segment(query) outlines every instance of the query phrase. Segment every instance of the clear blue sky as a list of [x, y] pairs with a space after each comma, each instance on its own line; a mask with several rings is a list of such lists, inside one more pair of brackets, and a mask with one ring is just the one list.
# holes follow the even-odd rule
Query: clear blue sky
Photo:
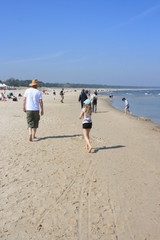
[[0, 0], [0, 80], [5, 81], [11, 77], [22, 80], [37, 78], [41, 81], [45, 82], [72, 83], [93, 83], [115, 85], [160, 86], [160, 0]]

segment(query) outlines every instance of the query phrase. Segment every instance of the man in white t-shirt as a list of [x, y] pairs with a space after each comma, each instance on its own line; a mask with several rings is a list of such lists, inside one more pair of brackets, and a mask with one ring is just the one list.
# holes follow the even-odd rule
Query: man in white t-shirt
[[39, 110], [41, 110], [41, 116], [44, 114], [42, 96], [42, 92], [37, 89], [38, 87], [38, 81], [37, 79], [33, 79], [31, 84], [28, 86], [31, 86], [31, 88], [29, 88], [25, 91], [24, 95], [23, 110], [27, 115], [27, 120], [29, 132], [29, 140], [32, 141], [35, 137], [36, 132], [39, 124], [40, 117]]

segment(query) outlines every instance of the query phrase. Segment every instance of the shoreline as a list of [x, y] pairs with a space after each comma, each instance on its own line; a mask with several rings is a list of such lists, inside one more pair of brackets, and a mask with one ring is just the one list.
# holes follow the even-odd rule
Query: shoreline
[[[154, 122], [155, 121], [151, 119], [151, 118], [143, 116], [139, 116], [135, 114], [132, 113], [132, 117], [134, 117], [138, 119], [139, 120], [147, 121], [152, 123], [153, 124], [158, 127], [160, 127], [160, 123]], [[106, 102], [114, 109], [123, 113], [124, 113], [124, 111], [120, 109], [119, 108], [114, 106], [114, 104], [113, 106], [111, 101], [110, 103], [109, 97], [110, 96], [106, 95]], [[105, 100], [105, 96], [103, 95], [98, 95], [103, 98], [103, 96]], [[114, 98], [118, 98], [120, 96], [114, 96]]]
[[[134, 114], [130, 115], [128, 113], [126, 117], [132, 117], [136, 119], [136, 120], [140, 120], [142, 121], [151, 123], [153, 126], [154, 127], [160, 128], [160, 124], [154, 122], [150, 119], [146, 117], [141, 116], [141, 117], [136, 115], [132, 115]], [[125, 114], [124, 111], [121, 110], [112, 105], [113, 104], [109, 101], [109, 97], [107, 100], [104, 96], [99, 96], [99, 98], [100, 98], [106, 102], [108, 106], [109, 106], [115, 110], [123, 114]]]

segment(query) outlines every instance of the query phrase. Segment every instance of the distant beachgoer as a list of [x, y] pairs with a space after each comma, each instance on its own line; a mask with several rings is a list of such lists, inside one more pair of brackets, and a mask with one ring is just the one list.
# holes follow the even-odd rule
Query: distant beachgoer
[[56, 91], [54, 90], [53, 89], [53, 93], [54, 101], [56, 96]]
[[91, 97], [91, 101], [93, 113], [94, 111], [96, 114], [97, 110], [97, 103], [98, 99], [97, 92], [95, 89], [95, 91]]
[[0, 100], [3, 101], [7, 101], [6, 97], [5, 97], [4, 93], [1, 92], [0, 95]]
[[3, 100], [3, 97], [1, 92], [0, 95], [0, 100]]
[[39, 109], [40, 107], [41, 113], [42, 116], [44, 113], [43, 107], [42, 92], [37, 89], [38, 87], [38, 81], [37, 79], [33, 79], [31, 84], [28, 86], [31, 86], [31, 88], [29, 88], [25, 91], [24, 95], [23, 110], [25, 113], [26, 111], [28, 127], [29, 131], [29, 140], [32, 141], [36, 138], [36, 133], [39, 123], [40, 118]]
[[126, 98], [122, 98], [122, 100], [125, 104], [125, 109], [124, 110], [126, 115], [128, 111], [131, 115], [130, 108], [129, 110], [130, 106], [128, 100]]
[[62, 90], [60, 92], [61, 99], [61, 103], [65, 102], [64, 101], [64, 89], [62, 87]]
[[17, 97], [12, 94], [14, 93], [10, 92], [7, 96], [7, 99], [12, 99], [12, 101], [18, 101]]
[[109, 95], [110, 102], [112, 102], [113, 98], [113, 95]]
[[14, 96], [11, 96], [12, 101], [18, 101], [17, 97], [13, 95]]
[[89, 134], [92, 127], [92, 121], [91, 117], [92, 113], [91, 106], [91, 101], [88, 99], [87, 98], [84, 102], [84, 108], [82, 108], [80, 115], [80, 120], [83, 116], [82, 126], [83, 130], [83, 134], [86, 142], [86, 149], [87, 149], [90, 154], [92, 150], [92, 147], [89, 140]]
[[19, 93], [18, 92], [17, 97], [21, 98], [19, 97], [22, 97], [22, 95], [23, 94]]
[[83, 108], [84, 101], [88, 98], [86, 93], [84, 89], [82, 89], [81, 93], [80, 93], [78, 101], [81, 102], [81, 108]]

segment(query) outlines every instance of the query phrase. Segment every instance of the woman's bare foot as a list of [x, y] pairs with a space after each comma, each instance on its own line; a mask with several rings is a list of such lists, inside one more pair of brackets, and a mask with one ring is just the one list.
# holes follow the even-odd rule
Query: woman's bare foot
[[29, 137], [29, 141], [32, 141], [32, 134], [30, 134]]
[[90, 149], [89, 148], [87, 144], [85, 146], [86, 150]]
[[92, 149], [92, 147], [90, 147], [88, 153], [91, 153]]

